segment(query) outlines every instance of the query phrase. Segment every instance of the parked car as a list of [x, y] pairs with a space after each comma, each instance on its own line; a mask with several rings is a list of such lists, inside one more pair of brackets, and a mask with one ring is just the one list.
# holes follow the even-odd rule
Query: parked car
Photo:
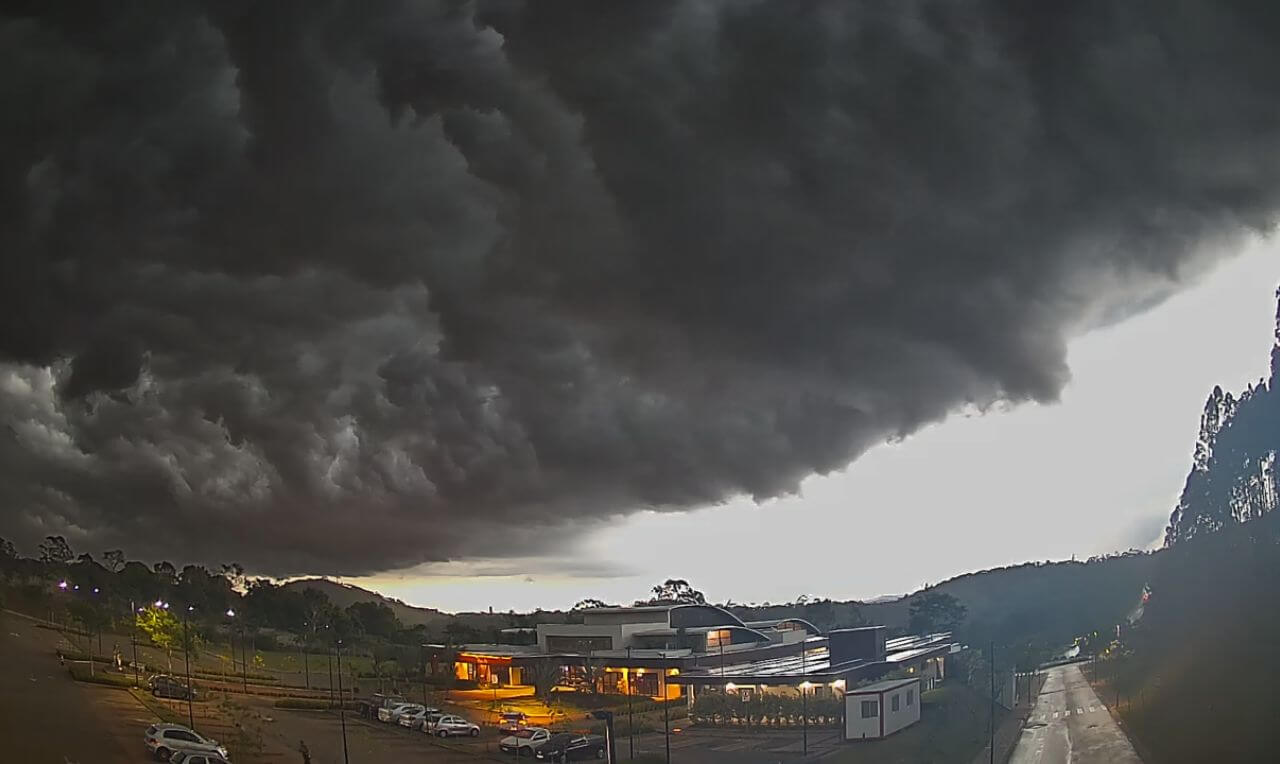
[[427, 709], [427, 712], [422, 721], [419, 728], [424, 732], [428, 734], [432, 734], [432, 727], [444, 716], [443, 712], [433, 709]]
[[170, 764], [230, 764], [229, 760], [215, 753], [199, 753], [183, 751], [173, 753], [170, 759]]
[[527, 716], [522, 712], [514, 711], [500, 713], [498, 723], [498, 729], [502, 732], [513, 734], [526, 727], [527, 723]]
[[500, 750], [505, 753], [513, 753], [518, 756], [527, 755], [533, 755], [539, 746], [543, 744], [552, 736], [548, 730], [541, 728], [530, 728], [526, 727], [500, 740], [499, 745]]
[[405, 713], [420, 710], [425, 710], [421, 704], [411, 703], [402, 703], [389, 708], [383, 708], [378, 711], [378, 720], [389, 723], [398, 723], [401, 716]]
[[436, 720], [427, 731], [442, 738], [453, 736], [465, 736], [478, 737], [480, 733], [480, 727], [459, 716], [453, 715], [443, 715]]
[[359, 709], [362, 717], [371, 719], [378, 718], [378, 710], [385, 708], [390, 708], [407, 701], [403, 696], [390, 694], [375, 693], [368, 698], [359, 701]]
[[175, 752], [186, 752], [208, 754], [215, 754], [223, 759], [229, 759], [229, 754], [226, 748], [213, 739], [203, 737], [193, 730], [182, 725], [160, 723], [149, 726], [144, 734], [144, 744], [150, 754], [160, 761], [169, 761]]
[[421, 729], [425, 720], [430, 716], [440, 717], [438, 709], [432, 708], [425, 708], [420, 707], [411, 709], [400, 714], [398, 722], [401, 726], [413, 729]]
[[190, 688], [172, 676], [166, 675], [155, 675], [148, 680], [149, 689], [155, 697], [171, 698], [185, 700], [189, 698], [194, 699], [198, 694], [194, 688]]
[[536, 759], [552, 762], [564, 762], [594, 759], [604, 759], [607, 754], [606, 739], [598, 735], [585, 735], [577, 733], [556, 733], [535, 750]]

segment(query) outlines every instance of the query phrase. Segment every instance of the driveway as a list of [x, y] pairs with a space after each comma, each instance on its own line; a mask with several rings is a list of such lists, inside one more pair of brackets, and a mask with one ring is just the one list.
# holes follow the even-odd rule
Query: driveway
[[1009, 764], [1140, 764], [1141, 760], [1125, 735], [1088, 683], [1076, 664], [1051, 668], [1018, 743]]

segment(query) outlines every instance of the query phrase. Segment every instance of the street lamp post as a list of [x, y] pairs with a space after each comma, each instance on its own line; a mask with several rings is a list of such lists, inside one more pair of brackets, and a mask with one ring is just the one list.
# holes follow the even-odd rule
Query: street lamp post
[[670, 764], [670, 738], [669, 715], [669, 697], [668, 686], [666, 676], [667, 669], [663, 668], [661, 671], [664, 719], [664, 739], [666, 754], [666, 764]]
[[136, 607], [135, 602], [130, 600], [131, 634], [131, 643], [134, 673], [135, 673], [135, 688], [140, 686], [139, 670], [137, 654], [137, 642], [136, 638], [137, 626], [137, 616], [141, 609]]
[[[808, 723], [809, 719], [807, 711], [807, 691], [809, 683], [807, 679], [801, 682], [800, 687], [802, 695], [802, 715], [803, 719], [802, 732], [802, 754], [807, 757], [808, 749], [807, 743]], [[802, 671], [802, 675], [807, 677], [807, 636], [801, 643]]]
[[634, 760], [634, 727], [633, 706], [632, 702], [634, 691], [634, 681], [632, 663], [632, 649], [629, 645], [627, 648], [627, 667], [626, 671], [627, 683], [628, 711], [629, 733], [629, 758]]
[[190, 668], [190, 654], [189, 615], [194, 609], [189, 605], [183, 613], [183, 637], [184, 659], [187, 683], [187, 700], [189, 715], [190, 728], [195, 729], [193, 708], [193, 702], [194, 688], [191, 677]]
[[338, 694], [341, 727], [343, 744], [344, 764], [349, 764], [347, 738], [345, 724], [345, 702], [343, 696], [343, 692], [341, 674], [341, 651], [342, 641], [340, 638], [336, 644], [338, 679]]

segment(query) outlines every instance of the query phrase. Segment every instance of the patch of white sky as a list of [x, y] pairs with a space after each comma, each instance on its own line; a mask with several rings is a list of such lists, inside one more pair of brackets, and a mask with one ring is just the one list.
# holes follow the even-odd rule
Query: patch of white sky
[[[666, 578], [685, 578], [716, 602], [785, 602], [802, 595], [863, 599], [907, 592], [965, 572], [1035, 560], [1059, 560], [1158, 545], [1189, 468], [1203, 404], [1214, 384], [1236, 392], [1266, 375], [1274, 336], [1275, 288], [1280, 279], [1280, 245], [1262, 240], [1152, 310], [1075, 338], [1068, 347], [1072, 379], [1057, 403], [1024, 405], [978, 414], [958, 414], [902, 440], [875, 448], [840, 473], [806, 479], [799, 494], [757, 504], [744, 497], [716, 507], [678, 513], [641, 512], [624, 517], [576, 542], [565, 541], [562, 555], [496, 565], [480, 576], [475, 563], [446, 564], [346, 581], [421, 605], [452, 611], [565, 608], [586, 596], [626, 605]], [[620, 571], [612, 576], [583, 574], [591, 569]]]

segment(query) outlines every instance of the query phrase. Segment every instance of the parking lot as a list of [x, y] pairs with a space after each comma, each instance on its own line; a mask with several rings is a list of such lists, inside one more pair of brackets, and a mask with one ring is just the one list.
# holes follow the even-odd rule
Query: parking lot
[[[0, 737], [5, 740], [7, 760], [33, 764], [139, 764], [150, 760], [142, 746], [142, 730], [165, 715], [185, 721], [188, 711], [185, 701], [145, 698], [150, 708], [126, 690], [76, 682], [59, 662], [55, 651], [66, 644], [58, 633], [12, 615], [0, 613], [0, 632], [7, 657], [0, 665]], [[212, 692], [193, 706], [197, 729], [229, 746], [235, 764], [302, 763], [299, 744], [305, 741], [313, 764], [331, 764], [344, 761], [342, 725], [336, 712], [278, 709], [270, 697]], [[346, 713], [346, 745], [350, 761], [365, 764], [390, 764], [413, 760], [443, 764], [513, 760], [497, 750], [500, 735], [475, 708], [446, 705], [445, 711], [462, 715], [482, 725], [480, 737], [440, 740], [415, 730], [360, 718], [356, 712]], [[714, 764], [724, 762], [769, 764], [801, 758], [801, 742], [796, 732], [681, 731], [670, 738], [673, 764]], [[662, 733], [636, 736], [636, 756], [646, 755], [660, 761], [666, 747]], [[835, 746], [834, 731], [813, 731], [810, 737], [810, 754]], [[630, 746], [625, 736], [618, 743], [618, 754], [626, 762]], [[559, 726], [574, 727], [572, 720]]]
[[[185, 721], [188, 711], [185, 701], [148, 699], [151, 709], [126, 690], [74, 681], [55, 653], [68, 645], [57, 632], [36, 626], [31, 620], [0, 612], [0, 630], [5, 658], [0, 664], [0, 735], [5, 742], [5, 760], [30, 764], [135, 764], [150, 761], [142, 745], [143, 730], [166, 713]], [[330, 711], [299, 711], [274, 708], [273, 698], [239, 695], [224, 696], [216, 692], [192, 705], [197, 729], [229, 746], [236, 764], [303, 761], [298, 746], [304, 740], [314, 764], [343, 762], [343, 734], [338, 714]], [[388, 764], [410, 760], [446, 764], [489, 760], [510, 761], [496, 750], [500, 734], [469, 708], [449, 708], [482, 724], [481, 736], [442, 741], [418, 731], [359, 718], [353, 711], [346, 714], [346, 741], [350, 762]], [[254, 746], [237, 746], [237, 740], [253, 738]]]

